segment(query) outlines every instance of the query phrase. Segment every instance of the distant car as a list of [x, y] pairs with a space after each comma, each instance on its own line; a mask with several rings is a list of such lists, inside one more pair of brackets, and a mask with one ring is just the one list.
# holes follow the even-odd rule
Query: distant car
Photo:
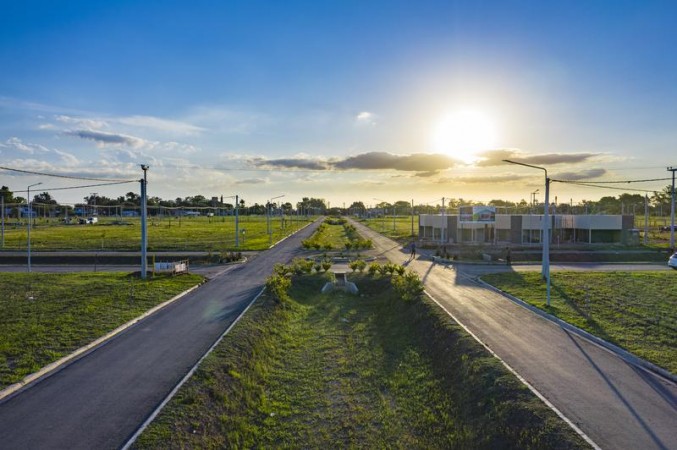
[[677, 270], [677, 252], [676, 252], [669, 258], [668, 262], [668, 266], [676, 270]]
[[88, 217], [86, 221], [87, 224], [93, 224], [98, 222], [98, 218], [96, 217]]

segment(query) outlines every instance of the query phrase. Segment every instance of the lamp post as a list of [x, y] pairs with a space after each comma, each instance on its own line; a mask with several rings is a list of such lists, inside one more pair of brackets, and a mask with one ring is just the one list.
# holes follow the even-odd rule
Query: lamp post
[[272, 228], [270, 215], [270, 208], [272, 200], [284, 197], [285, 195], [283, 194], [272, 198], [268, 200], [268, 204], [266, 209], [267, 213], [267, 223], [269, 238], [269, 244], [272, 245]]
[[239, 248], [239, 195], [233, 195], [235, 196], [223, 197], [221, 198], [234, 198], [235, 200], [235, 206], [234, 210], [235, 214], [235, 244], [236, 248]]
[[38, 182], [27, 187], [28, 211], [28, 215], [27, 240], [27, 256], [28, 272], [31, 273], [31, 239], [30, 237], [32, 213], [32, 202], [30, 196], [30, 188], [42, 184], [42, 182]]
[[671, 201], [671, 216], [670, 247], [671, 251], [675, 252], [675, 171], [677, 171], [677, 167], [668, 167], [667, 170], [672, 172], [672, 178]]
[[141, 207], [141, 279], [146, 279], [147, 275], [147, 197], [147, 171], [150, 166], [143, 164], [139, 165], [143, 171], [143, 177], [140, 181], [141, 187], [141, 197], [140, 201]]
[[547, 284], [546, 291], [546, 303], [549, 308], [550, 305], [550, 273], [549, 248], [550, 244], [549, 231], [550, 226], [549, 221], [549, 196], [550, 180], [547, 173], [547, 169], [541, 167], [519, 162], [508, 160], [502, 160], [505, 162], [541, 170], [543, 170], [545, 175], [545, 198], [543, 224], [543, 240], [542, 263], [542, 275], [545, 279]]

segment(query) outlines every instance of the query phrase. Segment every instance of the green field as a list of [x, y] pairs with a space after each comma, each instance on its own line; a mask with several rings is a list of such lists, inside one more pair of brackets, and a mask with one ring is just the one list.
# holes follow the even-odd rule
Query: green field
[[87, 344], [140, 315], [156, 305], [201, 282], [203, 278], [197, 275], [165, 276], [156, 276], [145, 281], [125, 273], [79, 273], [75, 274], [9, 273], [0, 273], [0, 366], [0, 389], [19, 381], [25, 376]]
[[245, 315], [136, 442], [134, 448], [178, 449], [186, 448], [583, 448], [582, 440], [496, 360], [434, 304], [423, 298], [404, 302], [393, 292], [389, 276], [374, 278], [365, 275], [352, 277], [362, 292], [358, 297], [339, 292], [323, 295], [318, 293], [326, 280], [322, 275], [295, 276], [290, 293], [291, 299], [279, 304], [266, 293]]
[[353, 249], [357, 251], [367, 249], [372, 247], [371, 241], [363, 239], [361, 235], [357, 232], [354, 226], [350, 224], [343, 218], [326, 218], [310, 238], [303, 241], [303, 248], [329, 251], [330, 250], [348, 250]]
[[484, 275], [483, 280], [578, 327], [617, 345], [672, 372], [677, 374], [677, 274], [672, 272], [619, 272], [610, 273], [576, 272], [554, 272], [551, 276], [551, 304], [549, 308], [545, 305], [546, 287], [539, 273], [508, 273]]
[[[235, 247], [235, 218], [231, 216], [221, 217], [203, 217], [150, 217], [148, 221], [148, 237], [149, 251], [161, 251], [165, 250], [206, 251], [260, 250], [268, 248], [271, 242], [275, 242], [311, 222], [315, 218], [283, 217], [274, 217], [271, 221], [272, 236], [268, 236], [266, 216], [241, 216], [239, 222], [240, 238], [239, 247]], [[140, 218], [113, 219], [100, 217], [99, 223], [86, 225], [60, 223], [56, 220], [38, 219], [31, 230], [31, 247], [33, 251], [70, 250], [133, 251], [139, 249], [141, 237]], [[7, 225], [5, 231], [5, 250], [24, 250], [27, 245], [27, 228], [25, 223], [21, 225]]]
[[[412, 216], [395, 216], [394, 221], [392, 216], [387, 216], [384, 218], [379, 218], [361, 219], [360, 222], [374, 230], [390, 238], [401, 242], [405, 242], [412, 239]], [[418, 233], [418, 214], [413, 217], [413, 237], [417, 239]]]

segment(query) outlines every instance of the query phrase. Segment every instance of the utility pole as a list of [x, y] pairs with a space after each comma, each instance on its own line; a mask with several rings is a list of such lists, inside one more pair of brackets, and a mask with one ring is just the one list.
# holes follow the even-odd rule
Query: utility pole
[[644, 233], [644, 237], [643, 241], [644, 245], [648, 245], [648, 222], [649, 218], [648, 201], [648, 196], [649, 195], [645, 194], [645, 200], [644, 205], [645, 213], [644, 211], [645, 218]]
[[141, 188], [141, 278], [145, 280], [147, 276], [147, 171], [149, 166], [142, 163], [141, 168], [143, 171], [143, 179], [140, 180]]
[[668, 167], [667, 170], [672, 172], [672, 179], [671, 202], [671, 215], [670, 246], [671, 252], [675, 252], [675, 171], [677, 171], [677, 167]]
[[412, 240], [414, 237], [414, 201], [412, 198], [411, 203], [411, 232]]
[[236, 248], [239, 248], [239, 196], [235, 194], [235, 244]]
[[4, 237], [5, 231], [5, 209], [4, 202], [5, 196], [3, 192], [1, 199], [0, 198], [1, 218], [1, 237], [0, 248], [4, 248], [5, 236]]
[[447, 241], [446, 240], [445, 236], [447, 233], [446, 219], [445, 210], [445, 197], [442, 197], [442, 209], [441, 213], [442, 217], [442, 222], [443, 227], [441, 229], [441, 240], [443, 243]]

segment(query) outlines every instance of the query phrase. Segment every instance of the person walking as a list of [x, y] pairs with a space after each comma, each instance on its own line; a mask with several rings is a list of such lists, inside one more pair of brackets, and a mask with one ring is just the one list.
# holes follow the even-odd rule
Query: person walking
[[410, 257], [413, 259], [415, 259], [416, 255], [416, 249], [415, 242], [412, 241], [411, 246], [411, 252]]
[[507, 247], [506, 250], [506, 263], [507, 265], [511, 265], [511, 251], [510, 247]]

